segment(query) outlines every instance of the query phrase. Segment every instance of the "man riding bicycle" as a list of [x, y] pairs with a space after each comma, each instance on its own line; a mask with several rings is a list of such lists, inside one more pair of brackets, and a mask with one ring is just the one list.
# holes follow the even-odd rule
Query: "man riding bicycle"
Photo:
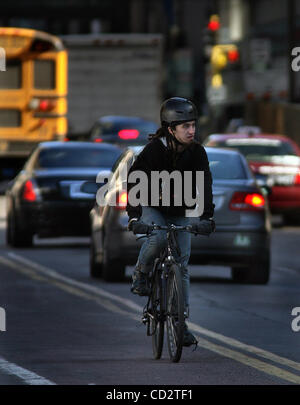
[[[141, 248], [132, 278], [133, 280], [131, 292], [143, 296], [149, 295], [148, 274], [152, 269], [154, 261], [166, 244], [166, 233], [162, 231], [151, 233], [151, 223], [162, 225], [173, 224], [185, 226], [190, 223], [190, 218], [186, 216], [186, 210], [191, 210], [192, 207], [185, 205], [184, 191], [188, 190], [184, 186], [185, 172], [192, 172], [192, 194], [194, 199], [197, 193], [196, 184], [196, 171], [204, 171], [204, 211], [193, 225], [193, 231], [208, 234], [214, 231], [215, 225], [213, 220], [214, 208], [212, 193], [212, 179], [205, 150], [201, 144], [195, 140], [196, 126], [198, 115], [195, 105], [187, 99], [173, 96], [162, 104], [160, 112], [161, 127], [157, 130], [156, 134], [150, 136], [150, 141], [139, 155], [129, 171], [128, 176], [135, 171], [141, 171], [147, 175], [149, 188], [149, 198], [148, 205], [132, 206], [129, 197], [126, 209], [129, 217], [128, 229], [135, 234], [149, 234]], [[159, 204], [151, 205], [151, 186], [150, 175], [154, 172], [166, 171], [170, 173], [177, 171], [182, 175], [181, 200], [182, 204], [178, 206], [178, 187], [169, 188], [170, 196], [169, 204], [166, 206], [162, 197], [164, 190], [163, 184], [160, 184]], [[187, 267], [190, 256], [191, 244], [191, 234], [187, 232], [178, 232], [177, 238], [180, 248], [180, 255], [175, 257], [181, 268], [185, 310], [185, 317], [189, 316], [189, 291], [190, 281]], [[197, 342], [185, 324], [185, 328], [183, 346], [189, 346]], [[136, 184], [127, 182], [128, 196], [131, 188]]]

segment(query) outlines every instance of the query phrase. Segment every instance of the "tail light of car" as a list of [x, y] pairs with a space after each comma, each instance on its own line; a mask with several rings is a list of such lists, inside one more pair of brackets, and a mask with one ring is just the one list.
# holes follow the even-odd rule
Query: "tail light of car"
[[258, 193], [236, 192], [235, 192], [232, 197], [230, 204], [230, 209], [233, 210], [244, 211], [255, 210], [259, 210], [264, 209], [265, 205], [265, 199], [263, 195]]
[[300, 172], [297, 174], [296, 175], [294, 179], [294, 184], [296, 185], [300, 185]]
[[27, 180], [24, 186], [22, 197], [24, 201], [33, 202], [37, 200], [37, 195], [34, 184], [33, 183], [31, 180]]
[[123, 129], [118, 132], [118, 134], [119, 138], [125, 140], [134, 139], [138, 138], [139, 134], [139, 131], [136, 129]]
[[123, 192], [118, 193], [117, 197], [116, 204], [115, 208], [117, 209], [121, 209], [121, 210], [126, 208], [128, 199], [128, 195], [126, 191], [121, 191]]
[[100, 143], [104, 140], [101, 138], [97, 137], [96, 139], [95, 137], [93, 141], [97, 143]]

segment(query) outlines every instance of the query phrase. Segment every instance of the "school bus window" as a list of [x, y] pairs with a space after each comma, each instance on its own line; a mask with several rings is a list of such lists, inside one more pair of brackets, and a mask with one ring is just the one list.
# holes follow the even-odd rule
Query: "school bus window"
[[35, 60], [34, 63], [34, 88], [37, 89], [55, 89], [55, 62], [52, 60]]
[[22, 64], [20, 60], [7, 60], [6, 63], [6, 70], [2, 72], [0, 72], [0, 89], [17, 89], [21, 88], [22, 78]]
[[0, 126], [3, 127], [17, 127], [21, 126], [21, 114], [19, 110], [11, 109], [0, 109]]

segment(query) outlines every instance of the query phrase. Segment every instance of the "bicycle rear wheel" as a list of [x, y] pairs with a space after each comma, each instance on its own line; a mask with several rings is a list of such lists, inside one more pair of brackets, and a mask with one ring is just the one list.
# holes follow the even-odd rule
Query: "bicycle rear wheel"
[[160, 359], [161, 357], [163, 347], [164, 335], [164, 330], [163, 307], [163, 302], [162, 281], [160, 272], [156, 270], [154, 276], [152, 290], [150, 300], [150, 313], [151, 311], [150, 320], [150, 333], [152, 336], [152, 342], [153, 354], [155, 359]]
[[182, 283], [181, 272], [179, 266], [174, 264], [170, 267], [169, 272], [167, 286], [167, 316], [166, 320], [168, 345], [169, 355], [172, 362], [177, 362], [180, 360], [182, 352], [184, 331], [184, 312], [183, 289]]

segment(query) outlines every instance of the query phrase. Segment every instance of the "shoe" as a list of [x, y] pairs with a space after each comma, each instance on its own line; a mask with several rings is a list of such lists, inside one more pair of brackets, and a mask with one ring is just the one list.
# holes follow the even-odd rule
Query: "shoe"
[[144, 273], [139, 270], [135, 270], [133, 273], [132, 278], [133, 282], [131, 288], [131, 292], [140, 296], [149, 296], [150, 292], [150, 289], [148, 285], [148, 275]]
[[183, 346], [188, 347], [194, 344], [197, 345], [198, 342], [192, 333], [189, 331], [187, 326], [185, 322], [184, 330], [183, 345]]

